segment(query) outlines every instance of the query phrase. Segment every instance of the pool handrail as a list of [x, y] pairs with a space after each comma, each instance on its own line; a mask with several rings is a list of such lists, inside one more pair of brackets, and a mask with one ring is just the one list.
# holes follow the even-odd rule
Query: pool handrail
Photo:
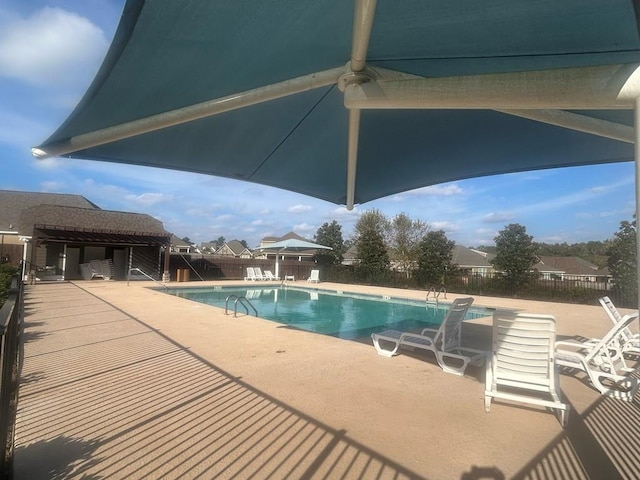
[[258, 317], [258, 313], [256, 308], [253, 305], [246, 297], [242, 296], [238, 296], [234, 294], [230, 294], [225, 300], [225, 315], [229, 314], [228, 313], [228, 304], [231, 299], [235, 300], [234, 301], [234, 318], [237, 317], [237, 308], [239, 303], [245, 308], [247, 316], [249, 314], [249, 310], [248, 306], [250, 306], [253, 311], [255, 316]]

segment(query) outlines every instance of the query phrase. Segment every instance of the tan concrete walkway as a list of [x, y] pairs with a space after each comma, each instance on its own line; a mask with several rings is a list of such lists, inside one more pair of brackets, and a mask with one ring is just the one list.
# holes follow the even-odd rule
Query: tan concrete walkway
[[[603, 398], [575, 377], [561, 376], [562, 389], [573, 408], [568, 429], [562, 430], [555, 416], [543, 410], [495, 402], [489, 415], [483, 409], [484, 370], [470, 367], [463, 378], [443, 373], [428, 355], [401, 355], [391, 359], [378, 356], [369, 342], [347, 341], [300, 331], [252, 317], [225, 316], [221, 310], [154, 291], [139, 284], [96, 281], [28, 286], [26, 295], [25, 354], [20, 393], [15, 456], [16, 479], [142, 479], [157, 478], [384, 479], [388, 478], [469, 479], [531, 478], [536, 479], [640, 479], [640, 403]], [[599, 336], [609, 327], [600, 307], [531, 302], [476, 297], [475, 305], [506, 306], [557, 316], [559, 336]], [[490, 335], [489, 319], [479, 319], [466, 327], [468, 340], [488, 348]], [[322, 288], [356, 289], [424, 299], [424, 293], [322, 284]]]

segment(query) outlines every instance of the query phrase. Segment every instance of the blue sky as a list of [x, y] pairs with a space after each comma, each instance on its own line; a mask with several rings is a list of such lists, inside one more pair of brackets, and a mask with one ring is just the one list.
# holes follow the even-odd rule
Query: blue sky
[[492, 244], [496, 233], [510, 223], [521, 223], [536, 241], [571, 243], [612, 238], [622, 220], [631, 220], [634, 210], [634, 164], [626, 163], [549, 170], [497, 176], [454, 182], [403, 193], [358, 206], [352, 211], [323, 201], [276, 189], [239, 181], [172, 171], [89, 161], [62, 159], [36, 160], [31, 156], [30, 148], [44, 141], [64, 120], [82, 96], [105, 55], [120, 17], [125, 0], [3, 0], [0, 8], [0, 189], [80, 194], [105, 209], [146, 213], [161, 220], [167, 230], [197, 242], [219, 238], [246, 240], [250, 247], [257, 246], [263, 236], [282, 235], [292, 230], [311, 239], [321, 224], [335, 220], [341, 224], [344, 237], [349, 238], [359, 215], [365, 210], [378, 209], [389, 217], [402, 213], [425, 221], [434, 229], [443, 229], [448, 237], [465, 246]]

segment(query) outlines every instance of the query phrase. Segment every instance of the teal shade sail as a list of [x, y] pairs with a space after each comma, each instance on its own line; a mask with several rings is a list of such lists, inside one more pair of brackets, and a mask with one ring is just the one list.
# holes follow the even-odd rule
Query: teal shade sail
[[[129, 0], [105, 61], [82, 101], [55, 133], [34, 151], [39, 156], [55, 155], [183, 170], [249, 181], [293, 191], [339, 204], [363, 203], [398, 192], [459, 179], [502, 173], [633, 160], [633, 107], [621, 94], [640, 61], [637, 1], [625, 0], [453, 0], [352, 1], [340, 0], [189, 0]], [[404, 96], [403, 81], [413, 79], [424, 80], [414, 106], [405, 96], [401, 107], [357, 108], [357, 119], [346, 106], [353, 88], [366, 83], [365, 102], [378, 92], [386, 102], [392, 95], [381, 87], [396, 84]], [[578, 118], [581, 125], [595, 123], [594, 131], [516, 115], [523, 107], [549, 118]], [[354, 18], [370, 4], [374, 5], [370, 35], [354, 34]], [[365, 69], [354, 69], [350, 60], [357, 38], [365, 37]], [[191, 116], [184, 111], [221, 99], [214, 108]], [[352, 193], [348, 169], [350, 147], [352, 151]], [[254, 92], [257, 100], [244, 102], [248, 92]], [[270, 96], [273, 85], [285, 92]], [[241, 106], [223, 107], [240, 99]], [[543, 80], [535, 72], [550, 72]]]

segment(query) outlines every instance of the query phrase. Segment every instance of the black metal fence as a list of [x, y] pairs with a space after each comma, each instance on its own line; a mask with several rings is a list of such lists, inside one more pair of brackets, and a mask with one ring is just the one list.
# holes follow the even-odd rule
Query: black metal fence
[[0, 309], [0, 445], [2, 445], [2, 455], [0, 455], [0, 479], [10, 479], [13, 475], [13, 464], [14, 438], [17, 408], [20, 364], [20, 338], [24, 315], [24, 300], [23, 295], [24, 287], [19, 275], [15, 275], [12, 280], [12, 284], [7, 299]]
[[419, 283], [415, 278], [405, 272], [389, 271], [369, 271], [350, 266], [332, 266], [321, 270], [321, 280], [344, 283], [365, 284], [402, 288], [424, 289], [425, 293], [434, 287], [438, 291], [443, 287], [449, 292], [463, 294], [467, 294], [569, 303], [598, 305], [598, 298], [608, 295], [617, 306], [625, 308], [638, 308], [638, 295], [624, 293], [609, 281], [596, 281], [547, 279], [533, 276], [523, 285], [516, 287], [499, 274], [471, 275], [460, 273], [449, 275], [443, 283], [427, 285]]
[[[178, 270], [189, 272], [187, 277], [189, 281], [206, 280], [240, 280], [245, 277], [247, 267], [260, 267], [262, 271], [269, 270], [275, 274], [275, 259], [249, 259], [197, 254], [172, 254], [170, 258], [170, 281], [178, 281]], [[318, 267], [315, 262], [308, 260], [299, 261], [295, 260], [280, 260], [279, 265], [279, 276], [283, 279], [285, 275], [294, 277], [299, 280], [308, 278], [311, 270]], [[180, 276], [180, 281], [184, 281], [184, 277]]]
[[[421, 284], [410, 273], [394, 271], [371, 271], [353, 266], [320, 266], [312, 261], [285, 260], [280, 262], [280, 277], [290, 275], [298, 279], [307, 279], [312, 269], [320, 269], [320, 280], [342, 283], [386, 286], [396, 288], [407, 288], [429, 290], [434, 287], [438, 291], [443, 287], [449, 292], [456, 293], [582, 304], [598, 305], [598, 299], [603, 296], [609, 296], [616, 305], [622, 308], [638, 308], [638, 299], [636, 294], [625, 294], [608, 280], [597, 281], [550, 279], [533, 276], [523, 285], [516, 287], [499, 274], [476, 275], [460, 273], [450, 274], [442, 284]], [[247, 267], [259, 267], [263, 270], [274, 270], [274, 260], [230, 258], [208, 255], [172, 254], [170, 263], [171, 281], [177, 281], [177, 270], [189, 270], [188, 280], [238, 280], [244, 278]]]

